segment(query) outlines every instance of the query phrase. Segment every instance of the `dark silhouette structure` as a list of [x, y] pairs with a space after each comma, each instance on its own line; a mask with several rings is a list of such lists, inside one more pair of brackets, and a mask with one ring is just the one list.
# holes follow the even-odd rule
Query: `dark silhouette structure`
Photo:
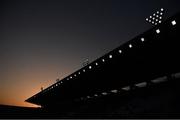
[[137, 36], [133, 39], [127, 42], [94, 61], [81, 69], [71, 74], [65, 78], [50, 86], [42, 91], [27, 99], [26, 101], [32, 103], [42, 106], [43, 111], [45, 111], [55, 117], [62, 117], [61, 115], [80, 118], [102, 118], [115, 117], [119, 118], [121, 117], [125, 118], [152, 117], [150, 116], [159, 117], [179, 117], [180, 110], [178, 110], [180, 106], [175, 105], [179, 99], [180, 95], [175, 91], [179, 89], [179, 80], [178, 76], [180, 71], [180, 59], [179, 55], [180, 51], [180, 46], [179, 42], [180, 38], [180, 12], [160, 24], [157, 25], [151, 29]]

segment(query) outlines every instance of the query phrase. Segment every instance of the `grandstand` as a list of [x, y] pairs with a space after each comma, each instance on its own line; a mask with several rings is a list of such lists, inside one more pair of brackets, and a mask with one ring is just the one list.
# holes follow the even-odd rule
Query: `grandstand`
[[[68, 116], [79, 116], [83, 117], [83, 115], [87, 117], [98, 116], [110, 117], [114, 116], [119, 118], [119, 115], [128, 117], [127, 116], [131, 114], [131, 116], [139, 114], [146, 113], [146, 116], [151, 116], [155, 114], [155, 116], [162, 115], [162, 113], [156, 114], [155, 110], [163, 111], [169, 109], [168, 111], [164, 111], [163, 115], [167, 112], [169, 113], [178, 112], [178, 108], [172, 107], [175, 103], [171, 106], [168, 105], [167, 99], [171, 102], [176, 99], [173, 97], [179, 98], [177, 93], [175, 93], [175, 88], [178, 89], [178, 82], [180, 70], [180, 59], [179, 55], [180, 51], [180, 46], [179, 42], [180, 38], [180, 13], [178, 13], [159, 24], [158, 24], [147, 31], [137, 36], [120, 46], [111, 51], [80, 69], [76, 71], [59, 81], [29, 98], [25, 101], [41, 106], [46, 111], [56, 111], [59, 115], [59, 112]], [[162, 102], [163, 106], [159, 106]], [[148, 111], [153, 109], [154, 111]], [[163, 107], [167, 105], [168, 107]]]

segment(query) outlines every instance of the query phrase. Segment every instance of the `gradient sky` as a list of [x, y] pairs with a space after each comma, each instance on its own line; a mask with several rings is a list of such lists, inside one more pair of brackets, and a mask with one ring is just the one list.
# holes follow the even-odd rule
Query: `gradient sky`
[[162, 7], [165, 9], [165, 19], [177, 12], [180, 11], [180, 0], [5, 0], [1, 0], [0, 5], [0, 104], [5, 104], [21, 106], [34, 106], [23, 101], [40, 91], [41, 86], [45, 88], [56, 82], [57, 76], [61, 79], [78, 69], [82, 67], [83, 62], [87, 57], [90, 62], [101, 56], [111, 50], [115, 48], [139, 34], [152, 27], [151, 24], [147, 23], [144, 19]]

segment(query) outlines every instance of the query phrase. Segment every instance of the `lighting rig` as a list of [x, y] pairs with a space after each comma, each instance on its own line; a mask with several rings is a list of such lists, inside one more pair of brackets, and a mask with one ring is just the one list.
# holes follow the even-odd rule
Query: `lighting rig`
[[152, 24], [153, 25], [157, 25], [161, 23], [162, 23], [162, 19], [164, 11], [164, 10], [162, 7], [161, 9], [157, 11], [151, 15], [147, 18], [146, 17], [146, 21]]

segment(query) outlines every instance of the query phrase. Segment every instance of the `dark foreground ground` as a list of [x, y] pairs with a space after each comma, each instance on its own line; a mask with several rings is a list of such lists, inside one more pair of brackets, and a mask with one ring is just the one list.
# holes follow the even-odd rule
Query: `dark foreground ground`
[[81, 103], [76, 103], [78, 104], [76, 107], [72, 106], [68, 108], [62, 107], [57, 107], [52, 109], [34, 108], [17, 107], [9, 106], [5, 106], [1, 105], [0, 108], [0, 118], [180, 118], [180, 79], [173, 79], [175, 80], [171, 80], [164, 82], [152, 85], [148, 87], [140, 88], [130, 91], [127, 92], [120, 95], [118, 94], [111, 95], [97, 99], [88, 100]]

